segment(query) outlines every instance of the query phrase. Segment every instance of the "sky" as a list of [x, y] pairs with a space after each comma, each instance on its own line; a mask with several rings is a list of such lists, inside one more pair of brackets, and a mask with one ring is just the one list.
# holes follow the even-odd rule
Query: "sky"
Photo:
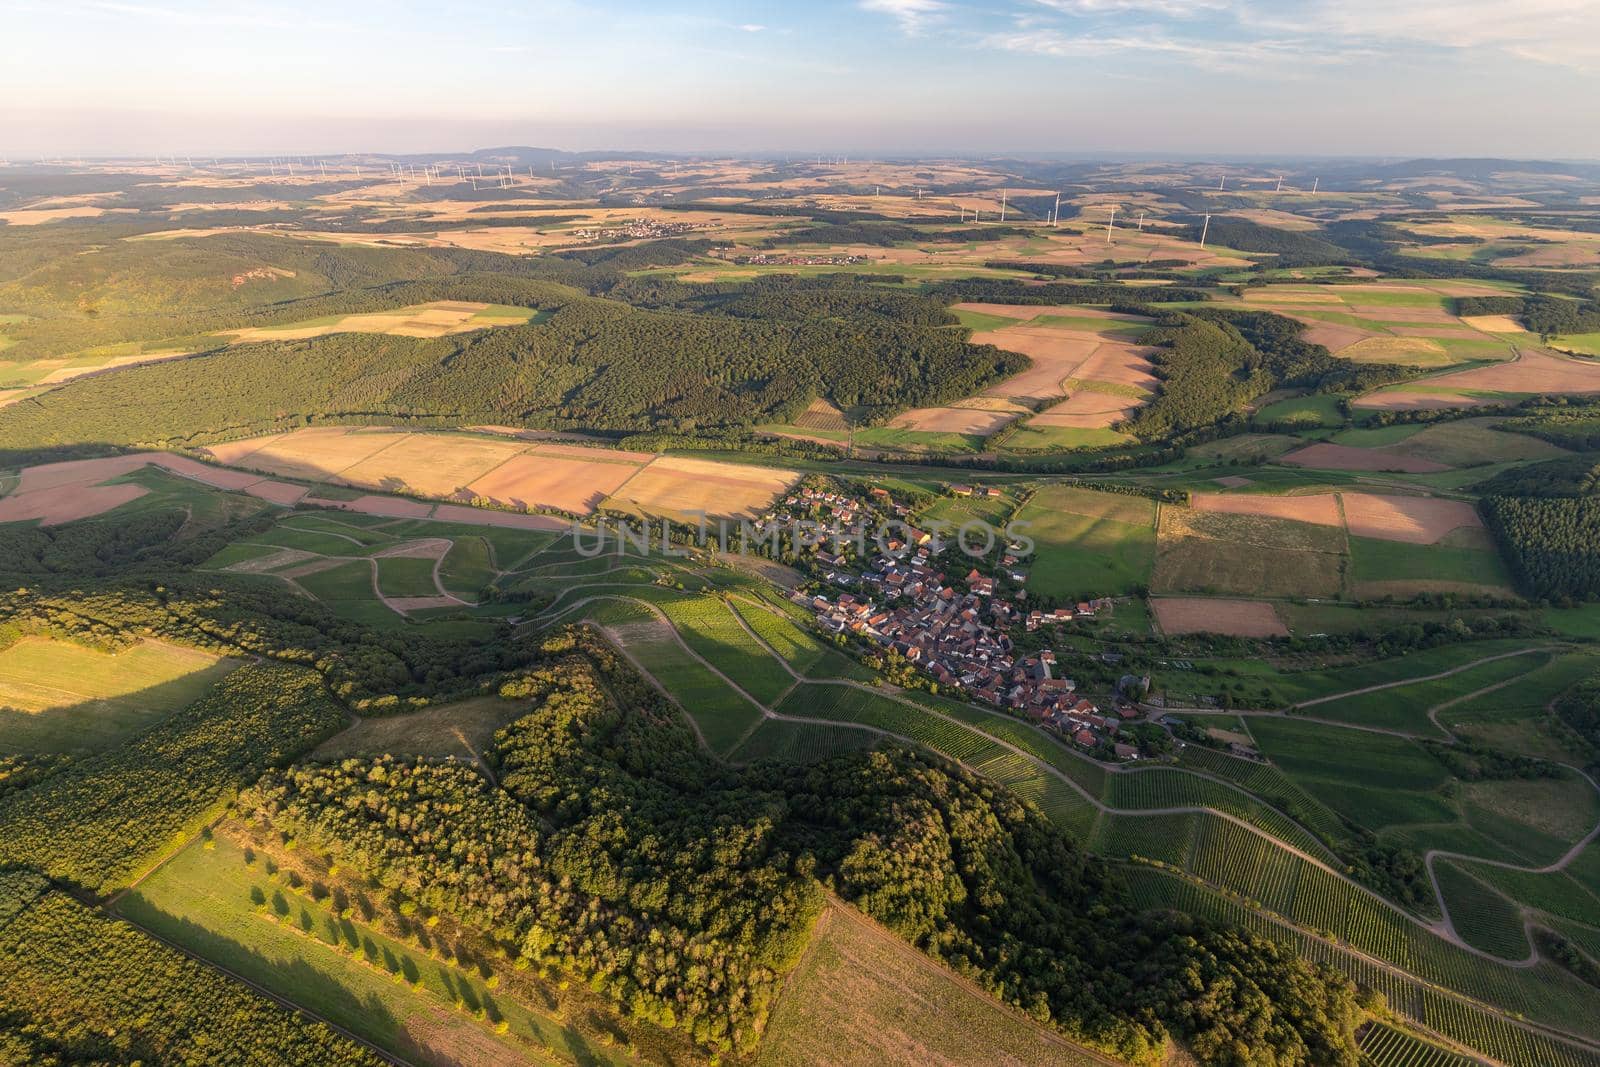
[[1190, 158], [1322, 156], [1491, 156], [1600, 159], [1600, 0], [793, 0], [783, 3], [664, 0], [485, 0], [477, 3], [341, 0], [0, 0], [0, 156], [51, 156], [461, 151], [497, 145], [694, 153], [897, 155], [982, 154], [1170, 155]]

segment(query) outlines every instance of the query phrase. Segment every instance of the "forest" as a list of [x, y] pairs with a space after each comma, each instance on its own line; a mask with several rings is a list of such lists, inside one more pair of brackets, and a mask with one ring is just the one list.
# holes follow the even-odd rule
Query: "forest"
[[1594, 497], [1566, 498], [1487, 496], [1479, 504], [1520, 586], [1531, 596], [1554, 600], [1590, 600], [1600, 595], [1600, 500]]

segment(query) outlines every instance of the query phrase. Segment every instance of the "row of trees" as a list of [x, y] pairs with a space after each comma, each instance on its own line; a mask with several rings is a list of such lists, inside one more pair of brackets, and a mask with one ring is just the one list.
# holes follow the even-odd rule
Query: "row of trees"
[[331, 1067], [380, 1067], [388, 1061], [326, 1026], [308, 1020], [122, 922], [100, 913], [59, 892], [46, 892], [12, 915], [4, 913], [7, 875], [0, 875], [0, 1062], [48, 1067], [89, 1063], [195, 1063], [231, 1067], [270, 1063], [316, 1064]]

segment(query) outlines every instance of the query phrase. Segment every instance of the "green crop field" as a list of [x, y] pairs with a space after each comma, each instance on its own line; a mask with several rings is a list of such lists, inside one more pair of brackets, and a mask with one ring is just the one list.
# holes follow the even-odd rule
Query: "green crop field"
[[1437, 793], [1449, 777], [1447, 769], [1414, 742], [1396, 737], [1300, 721], [1291, 718], [1254, 717], [1249, 725], [1263, 752], [1295, 782], [1329, 808], [1373, 830], [1400, 823], [1454, 822], [1456, 813]]
[[433, 576], [435, 559], [390, 556], [376, 559], [379, 588], [383, 595], [391, 597], [427, 597], [440, 595]]
[[1447, 536], [1445, 543], [1434, 545], [1416, 545], [1400, 542], [1352, 536], [1349, 540], [1350, 568], [1348, 579], [1353, 595], [1359, 597], [1406, 596], [1421, 592], [1441, 591], [1468, 592], [1473, 585], [1509, 596], [1513, 588], [1512, 578], [1499, 552], [1480, 534], [1469, 539], [1475, 544], [1453, 545]]
[[1362, 1036], [1360, 1046], [1364, 1061], [1374, 1067], [1473, 1067], [1475, 1061], [1432, 1044], [1383, 1022], [1374, 1022]]
[[481, 536], [456, 537], [440, 566], [440, 579], [447, 591], [467, 599], [475, 599], [497, 577], [488, 543]]
[[1017, 523], [1029, 523], [1024, 532], [1036, 542], [1036, 553], [1029, 577], [1029, 589], [1042, 596], [1069, 597], [1125, 594], [1148, 585], [1155, 554], [1155, 504], [1146, 498], [1059, 486], [1042, 487], [1016, 515]]
[[143, 641], [114, 654], [63, 641], [26, 636], [0, 651], [0, 750], [34, 753], [94, 750], [111, 747], [199, 698], [207, 689], [241, 662], [196, 650], [154, 641]]
[[627, 1058], [601, 1047], [576, 1029], [489, 987], [483, 975], [434, 958], [430, 953], [386, 935], [362, 921], [341, 915], [331, 899], [296, 891], [233, 843], [220, 839], [195, 841], [119, 902], [119, 913], [167, 939], [337, 1023], [397, 1055], [438, 1062], [490, 1056], [507, 1063], [544, 1063], [546, 1048], [578, 1048], [593, 1063], [624, 1064]]

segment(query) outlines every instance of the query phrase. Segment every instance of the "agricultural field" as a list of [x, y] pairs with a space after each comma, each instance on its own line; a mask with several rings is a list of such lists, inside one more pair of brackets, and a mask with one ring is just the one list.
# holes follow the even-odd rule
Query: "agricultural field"
[[1037, 557], [1029, 576], [1030, 588], [1043, 594], [1067, 598], [1090, 594], [1123, 594], [1148, 586], [1156, 548], [1156, 504], [1138, 496], [1104, 493], [1064, 486], [1048, 486], [1039, 490], [1015, 515], [1017, 523], [1029, 523], [1025, 533], [1037, 543]]
[[114, 652], [42, 637], [24, 637], [0, 651], [0, 750], [36, 753], [91, 751], [110, 747], [193, 702], [241, 661], [148, 639]]

